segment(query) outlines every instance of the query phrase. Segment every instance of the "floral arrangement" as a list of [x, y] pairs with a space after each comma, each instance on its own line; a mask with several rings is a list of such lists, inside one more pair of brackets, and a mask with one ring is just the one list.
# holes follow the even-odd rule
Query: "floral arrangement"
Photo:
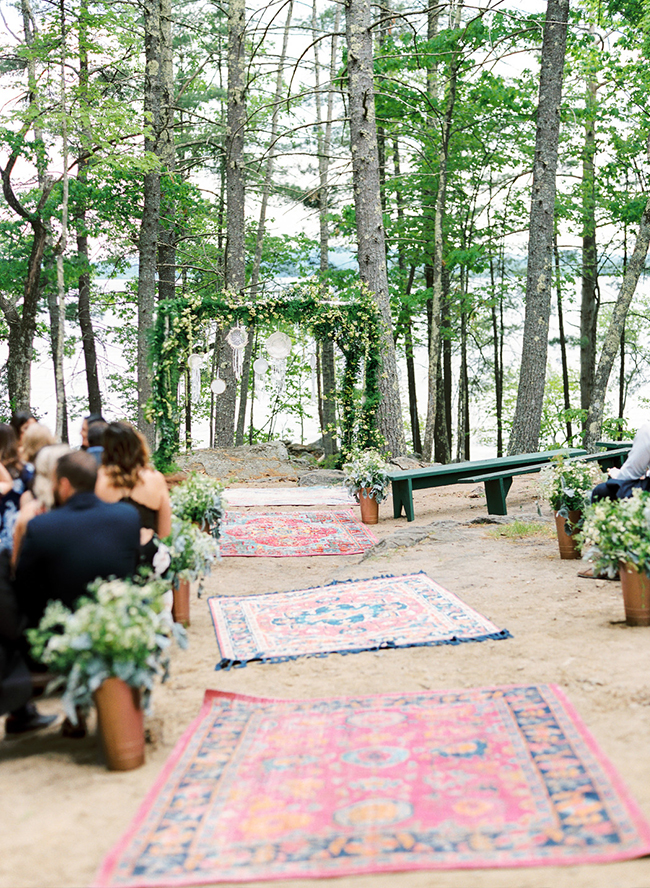
[[639, 571], [650, 575], [650, 494], [636, 489], [630, 498], [619, 500], [602, 499], [587, 509], [580, 538], [583, 549], [583, 557], [593, 562], [595, 574], [604, 573], [613, 578], [618, 574], [620, 563], [633, 563]]
[[73, 613], [59, 601], [50, 602], [37, 629], [26, 630], [33, 656], [50, 667], [51, 671], [60, 676], [58, 684], [66, 683], [62, 701], [66, 713], [73, 724], [77, 723], [76, 706], [83, 710], [90, 707], [93, 694], [108, 677], [116, 677], [142, 691], [144, 710], [148, 711], [155, 677], [159, 675], [163, 682], [168, 678], [169, 648], [174, 639], [184, 649], [187, 645], [187, 636], [183, 627], [174, 623], [166, 598], [170, 583], [155, 578], [139, 584], [127, 579], [98, 580], [87, 588], [94, 597], [82, 597]]
[[583, 512], [590, 502], [591, 490], [603, 480], [604, 476], [597, 463], [583, 460], [568, 460], [560, 454], [550, 460], [550, 465], [542, 469], [539, 487], [540, 493], [549, 503], [558, 516], [567, 518], [567, 532], [571, 534], [581, 527], [582, 519], [574, 525], [568, 521], [570, 512]]
[[193, 581], [210, 573], [215, 560], [219, 557], [218, 544], [213, 537], [204, 533], [192, 522], [173, 515], [171, 534], [161, 542], [166, 546], [170, 556], [169, 575], [173, 583], [180, 577]]
[[195, 523], [202, 527], [209, 527], [211, 534], [217, 540], [220, 532], [220, 526], [224, 513], [224, 509], [221, 496], [224, 488], [219, 481], [206, 475], [192, 474], [187, 480], [173, 488], [170, 494], [173, 514], [178, 517]]
[[363, 492], [364, 497], [373, 496], [379, 504], [386, 499], [389, 486], [388, 472], [389, 468], [383, 454], [376, 450], [370, 449], [353, 454], [349, 462], [343, 464], [344, 482], [349, 493], [355, 496], [358, 502], [359, 492]]

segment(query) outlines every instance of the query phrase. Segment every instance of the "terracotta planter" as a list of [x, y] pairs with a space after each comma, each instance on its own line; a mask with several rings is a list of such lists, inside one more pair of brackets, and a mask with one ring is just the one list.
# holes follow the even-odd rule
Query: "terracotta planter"
[[366, 496], [367, 488], [359, 490], [359, 499], [361, 514], [361, 522], [370, 525], [378, 524], [378, 517], [379, 505], [374, 496]]
[[627, 624], [634, 626], [650, 626], [650, 578], [644, 572], [639, 572], [634, 564], [626, 563], [620, 565], [620, 576]]
[[178, 578], [176, 582], [173, 586], [173, 596], [172, 615], [175, 622], [180, 623], [186, 627], [190, 625], [190, 581], [186, 578]]
[[[577, 559], [581, 557], [580, 551], [576, 544], [575, 537], [566, 533], [565, 528], [566, 518], [559, 516], [556, 512], [555, 517], [557, 535], [561, 559]], [[574, 525], [580, 520], [582, 512], [578, 511], [570, 511], [568, 520], [570, 524]]]
[[144, 764], [145, 756], [144, 716], [140, 706], [140, 691], [128, 685], [120, 679], [112, 677], [105, 680], [93, 696], [97, 710], [99, 731], [107, 765], [110, 770], [126, 771], [134, 769]]

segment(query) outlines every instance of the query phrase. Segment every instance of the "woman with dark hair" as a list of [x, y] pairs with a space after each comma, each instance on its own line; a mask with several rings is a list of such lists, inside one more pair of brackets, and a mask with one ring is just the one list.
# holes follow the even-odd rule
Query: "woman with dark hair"
[[14, 412], [9, 423], [15, 434], [19, 445], [20, 444], [24, 433], [28, 426], [37, 422], [37, 421], [30, 411], [23, 410]]
[[164, 476], [150, 466], [148, 448], [144, 437], [128, 422], [111, 422], [104, 429], [102, 464], [97, 478], [96, 495], [107, 502], [125, 502], [134, 506], [139, 513], [141, 529], [141, 548], [142, 560], [150, 565], [158, 548], [153, 537], [164, 538], [171, 532], [171, 504]]
[[30, 472], [20, 460], [18, 449], [18, 440], [12, 426], [0, 422], [0, 463], [2, 467], [0, 474], [0, 549], [12, 550], [14, 525], [20, 508], [20, 501], [21, 497], [33, 479], [33, 467]]

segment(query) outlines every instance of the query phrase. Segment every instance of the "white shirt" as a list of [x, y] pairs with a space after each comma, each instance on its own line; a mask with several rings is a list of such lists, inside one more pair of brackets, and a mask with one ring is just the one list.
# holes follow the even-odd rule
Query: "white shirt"
[[629, 455], [618, 473], [611, 475], [619, 481], [628, 480], [636, 480], [644, 478], [650, 468], [650, 423], [646, 423], [637, 431]]

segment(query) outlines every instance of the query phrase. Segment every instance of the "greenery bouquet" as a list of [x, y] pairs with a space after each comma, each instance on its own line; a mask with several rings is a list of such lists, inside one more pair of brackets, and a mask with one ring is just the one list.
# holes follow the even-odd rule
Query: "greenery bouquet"
[[214, 538], [204, 533], [192, 522], [173, 515], [172, 520], [172, 530], [170, 535], [162, 541], [166, 545], [171, 559], [168, 575], [174, 583], [179, 578], [185, 578], [193, 581], [210, 573], [215, 560], [219, 557], [218, 544]]
[[173, 514], [179, 518], [195, 523], [202, 527], [209, 527], [211, 534], [217, 540], [220, 532], [220, 526], [224, 513], [224, 509], [221, 496], [223, 488], [219, 481], [206, 475], [192, 474], [187, 480], [172, 489], [170, 496]]
[[350, 460], [343, 465], [344, 477], [344, 483], [349, 493], [355, 496], [358, 502], [360, 491], [367, 497], [373, 497], [379, 504], [387, 498], [389, 483], [388, 474], [389, 468], [382, 453], [376, 450], [370, 449], [352, 454]]
[[621, 562], [634, 564], [639, 572], [650, 576], [650, 494], [636, 489], [631, 497], [621, 500], [604, 499], [588, 507], [580, 536], [584, 558], [593, 562], [594, 575], [604, 573], [613, 578], [617, 576]]
[[542, 469], [540, 484], [540, 493], [550, 504], [556, 514], [566, 519], [566, 529], [569, 534], [575, 533], [582, 524], [582, 519], [575, 524], [568, 521], [570, 512], [583, 512], [590, 502], [591, 491], [605, 477], [597, 464], [582, 460], [568, 461], [561, 455], [552, 458], [549, 466]]
[[62, 702], [66, 713], [74, 725], [77, 721], [76, 708], [86, 709], [90, 707], [93, 694], [106, 678], [115, 677], [142, 691], [143, 707], [147, 712], [156, 675], [164, 682], [168, 676], [170, 646], [174, 640], [183, 648], [187, 646], [187, 636], [183, 627], [174, 623], [165, 599], [170, 583], [156, 579], [139, 584], [126, 580], [111, 579], [90, 584], [89, 590], [95, 597], [82, 597], [73, 613], [59, 601], [50, 602], [38, 627], [26, 632], [34, 657], [47, 665], [60, 677], [59, 684], [66, 683]]

